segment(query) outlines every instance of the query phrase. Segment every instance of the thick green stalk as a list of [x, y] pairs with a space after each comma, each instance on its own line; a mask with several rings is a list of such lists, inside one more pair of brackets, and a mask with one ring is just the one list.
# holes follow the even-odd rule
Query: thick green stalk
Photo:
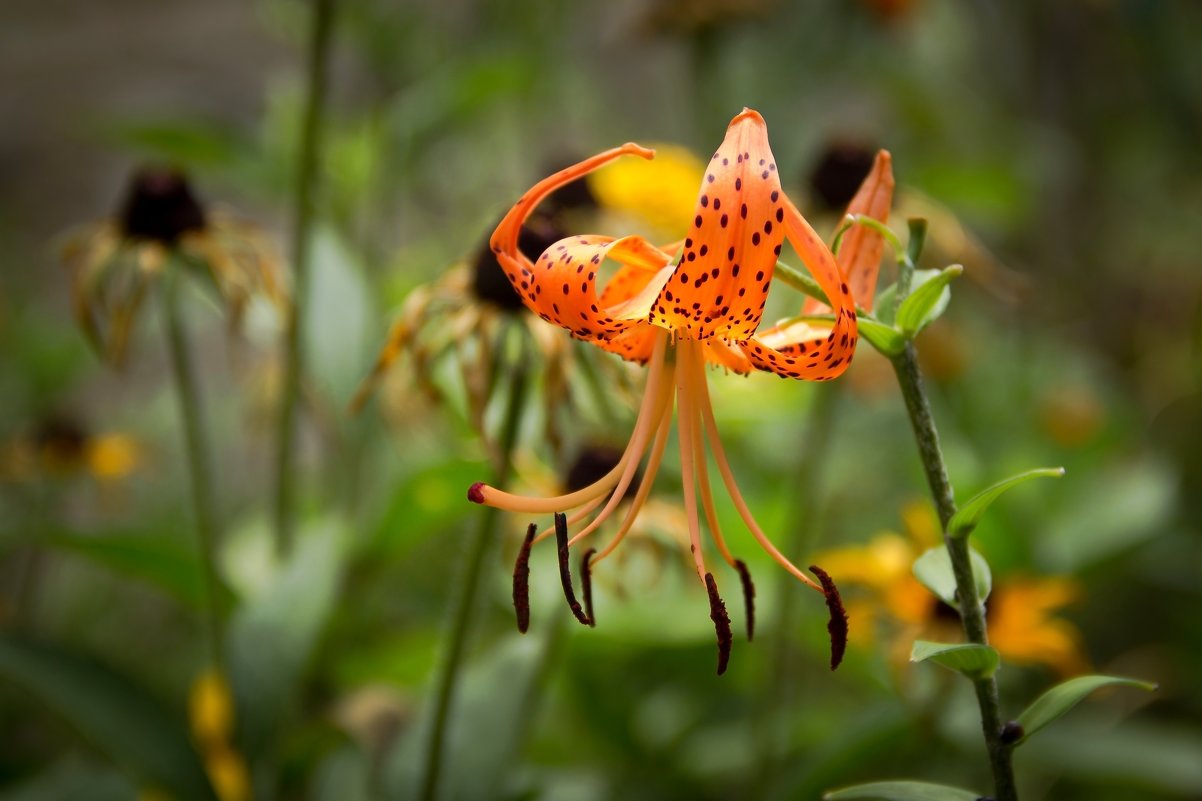
[[314, 0], [311, 23], [305, 110], [299, 145], [292, 238], [293, 278], [293, 296], [285, 327], [285, 372], [277, 430], [275, 528], [277, 554], [284, 555], [290, 551], [294, 534], [294, 449], [296, 434], [296, 411], [304, 362], [302, 327], [308, 292], [310, 230], [313, 217], [313, 200], [325, 100], [326, 74], [334, 0]]
[[[434, 801], [437, 797], [450, 710], [453, 702], [486, 557], [495, 539], [495, 529], [501, 513], [494, 507], [486, 507], [480, 514], [479, 523], [468, 544], [468, 551], [457, 594], [454, 598], [446, 651], [438, 676], [434, 696], [434, 705], [425, 760], [421, 777], [419, 798], [423, 801]], [[500, 463], [496, 465], [493, 485], [505, 486], [512, 471], [512, 457], [529, 382], [524, 342], [520, 355], [510, 366], [511, 372], [508, 400], [499, 445]]]
[[182, 263], [173, 260], [168, 263], [161, 290], [164, 322], [184, 433], [199, 552], [203, 574], [206, 643], [212, 666], [220, 666], [222, 662], [223, 637], [217, 564], [218, 526], [212, 481], [212, 459], [203, 423], [199, 390], [190, 350], [179, 307], [179, 293], [185, 267]]
[[[944, 532], [956, 511], [954, 492], [947, 473], [931, 408], [923, 387], [913, 342], [907, 344], [903, 352], [893, 359], [893, 364], [916, 438], [921, 459]], [[973, 680], [981, 715], [982, 727], [992, 769], [997, 801], [1018, 801], [1012, 766], [1012, 747], [1001, 741], [1002, 721], [996, 678]], [[980, 644], [988, 644], [984, 609], [974, 581], [967, 539], [947, 537], [945, 532], [945, 541], [950, 557], [957, 586], [957, 599], [964, 630], [968, 641]]]

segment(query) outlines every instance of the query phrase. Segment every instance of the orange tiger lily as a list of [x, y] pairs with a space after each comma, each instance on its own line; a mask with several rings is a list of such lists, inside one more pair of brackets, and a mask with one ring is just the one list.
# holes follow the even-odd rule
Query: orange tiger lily
[[[707, 570], [701, 540], [700, 509], [722, 558], [740, 574], [747, 606], [748, 636], [753, 636], [753, 588], [745, 564], [732, 555], [718, 527], [705, 454], [707, 446], [731, 499], [750, 532], [769, 555], [802, 583], [824, 594], [831, 613], [832, 669], [840, 661], [848, 625], [834, 584], [820, 568], [810, 568], [820, 581], [814, 582], [775, 547], [757, 523], [739, 491], [718, 434], [704, 372], [707, 361], [744, 375], [754, 368], [787, 377], [823, 381], [838, 377], [851, 362], [857, 339], [855, 302], [834, 256], [782, 190], [762, 116], [747, 108], [731, 121], [724, 140], [709, 162], [687, 239], [659, 249], [640, 237], [574, 236], [559, 241], [533, 262], [517, 248], [522, 222], [552, 191], [626, 154], [651, 159], [655, 152], [632, 143], [601, 153], [540, 181], [516, 203], [494, 232], [490, 243], [509, 279], [529, 308], [547, 321], [568, 329], [574, 336], [649, 367], [646, 388], [631, 439], [616, 467], [587, 488], [549, 498], [523, 497], [480, 483], [469, 488], [469, 500], [515, 512], [555, 515], [556, 526], [537, 535], [532, 525], [517, 563], [514, 600], [522, 630], [528, 621], [525, 580], [530, 545], [554, 533], [559, 541], [564, 590], [576, 616], [584, 624], [593, 625], [589, 584], [590, 567], [610, 555], [629, 531], [654, 481], [670, 433], [675, 395], [685, 508], [695, 572], [708, 592], [719, 644], [718, 673], [726, 668], [731, 640], [729, 619], [712, 573]], [[788, 239], [830, 300], [833, 321], [827, 330], [807, 328], [801, 338], [776, 337], [771, 344], [756, 336], [777, 259]], [[599, 551], [589, 550], [583, 557], [584, 609], [574, 599], [567, 562], [568, 548], [586, 538], [616, 511], [646, 455], [645, 474], [613, 539]], [[598, 270], [606, 258], [620, 266], [599, 295], [595, 287]], [[568, 540], [567, 528], [600, 508], [587, 525]]]

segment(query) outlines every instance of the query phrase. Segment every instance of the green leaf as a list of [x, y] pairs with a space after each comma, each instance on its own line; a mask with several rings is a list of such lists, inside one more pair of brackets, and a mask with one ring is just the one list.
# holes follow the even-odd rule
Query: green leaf
[[144, 786], [160, 787], [182, 801], [216, 801], [198, 757], [190, 743], [184, 719], [169, 712], [147, 690], [127, 676], [93, 658], [17, 634], [0, 634], [0, 676], [35, 696], [61, 716], [87, 741]]
[[932, 661], [972, 679], [987, 678], [995, 674], [1000, 662], [998, 653], [993, 647], [973, 643], [957, 644], [946, 644], [919, 640], [914, 643], [910, 658], [912, 662]]
[[922, 782], [902, 780], [864, 784], [833, 791], [824, 795], [825, 801], [849, 801], [859, 799], [866, 801], [977, 801], [981, 798], [980, 794], [957, 788]]
[[950, 519], [948, 526], [948, 535], [954, 538], [960, 538], [968, 535], [979, 524], [980, 520], [992, 502], [1009, 489], [1016, 485], [1037, 477], [1061, 477], [1066, 473], [1063, 467], [1032, 469], [1005, 479], [976, 494]]
[[[950, 557], [945, 546], [938, 546], [927, 551], [915, 561], [912, 569], [915, 576], [923, 585], [949, 605], [959, 608], [956, 599], [956, 584]], [[975, 550], [969, 549], [978, 596], [983, 603], [991, 591], [991, 572], [987, 561]]]
[[916, 286], [909, 296], [905, 298], [897, 312], [896, 324], [907, 337], [911, 338], [942, 314], [950, 301], [950, 282], [963, 273], [963, 265], [952, 265], [941, 271], [921, 271], [925, 273], [934, 273], [917, 284], [919, 273], [915, 273]]
[[[154, 584], [182, 602], [195, 609], [201, 609], [205, 601], [204, 580], [200, 563], [194, 548], [188, 548], [172, 538], [126, 534], [122, 533], [84, 536], [64, 533], [47, 536], [38, 541], [44, 545], [85, 558], [114, 572]], [[236, 598], [223, 583], [220, 588], [223, 606], [230, 608]]]
[[228, 660], [236, 704], [240, 711], [239, 728], [245, 747], [253, 757], [284, 727], [319, 637], [334, 606], [336, 592], [345, 559], [345, 525], [335, 518], [308, 523], [298, 534], [297, 545], [289, 560], [242, 602], [231, 621], [228, 636]]
[[880, 322], [872, 318], [860, 316], [858, 320], [858, 329], [861, 336], [878, 351], [887, 357], [891, 358], [901, 353], [905, 345], [905, 338], [900, 331], [889, 325]]
[[1116, 685], [1136, 687], [1152, 692], [1159, 686], [1154, 683], [1128, 678], [1099, 675], [1088, 675], [1071, 679], [1053, 687], [1038, 698], [1021, 713], [1017, 720], [1023, 731], [1022, 737], [1016, 744], [1022, 744], [1035, 733], [1066, 713], [1092, 692], [1103, 687]]

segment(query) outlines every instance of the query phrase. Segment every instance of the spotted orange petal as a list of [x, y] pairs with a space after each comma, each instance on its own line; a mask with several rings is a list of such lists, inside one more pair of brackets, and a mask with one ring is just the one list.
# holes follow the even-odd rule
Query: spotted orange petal
[[652, 310], [650, 322], [690, 338], [701, 339], [717, 336], [734, 343], [746, 339], [758, 328], [775, 264], [784, 238], [785, 201], [762, 116], [746, 108], [730, 122], [724, 141], [713, 155], [702, 183], [699, 200], [678, 268]]
[[834, 378], [841, 374], [851, 362], [857, 340], [857, 329], [854, 303], [849, 286], [844, 280], [834, 256], [793, 204], [784, 198], [784, 225], [788, 239], [832, 303], [832, 312], [835, 318], [833, 326], [823, 338], [792, 342], [787, 339], [753, 337], [743, 344], [743, 350], [755, 368], [787, 377], [821, 381]]
[[[856, 302], [862, 308], [869, 309], [873, 306], [884, 240], [881, 234], [864, 225], [854, 225], [843, 234], [837, 261]], [[847, 208], [846, 215], [866, 215], [884, 223], [888, 222], [894, 187], [890, 152], [882, 150], [877, 153], [871, 169]], [[803, 308], [803, 315], [823, 314], [830, 308], [814, 298], [807, 298]]]

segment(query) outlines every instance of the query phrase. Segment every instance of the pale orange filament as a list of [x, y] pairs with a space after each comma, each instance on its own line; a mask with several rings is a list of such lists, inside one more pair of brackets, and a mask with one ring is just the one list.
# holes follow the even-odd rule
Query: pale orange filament
[[670, 404], [664, 408], [642, 481], [620, 527], [609, 544], [591, 558], [590, 564], [594, 565], [614, 551], [632, 527], [635, 520], [642, 509], [650, 492], [660, 466], [671, 427], [673, 408]]
[[[687, 422], [682, 413], [680, 425], [689, 424], [696, 451], [695, 466], [702, 505], [710, 532], [723, 558], [731, 567], [735, 567], [735, 560], [724, 540], [715, 510], [701, 431], [701, 410], [695, 407]], [[705, 384], [705, 367], [700, 348], [696, 348], [698, 358], [689, 361], [687, 365], [688, 373], [687, 381], [692, 385]], [[703, 400], [699, 395], [693, 402], [699, 405]], [[708, 405], [708, 396], [703, 401]]]
[[586, 488], [562, 495], [546, 498], [537, 498], [512, 494], [484, 484], [474, 485], [468, 495], [475, 502], [513, 512], [536, 513], [553, 513], [575, 508], [603, 496], [618, 484], [632, 460], [637, 465], [646, 447], [650, 427], [658, 417], [658, 404], [665, 375], [664, 363], [667, 346], [667, 333], [657, 336], [649, 366], [647, 385], [632, 437], [617, 465], [598, 481]]
[[677, 344], [679, 367], [677, 374], [678, 435], [681, 463], [682, 484], [690, 541], [690, 548], [698, 577], [704, 584], [706, 571], [701, 541], [696, 492], [695, 464], [700, 443], [695, 441], [693, 427], [689, 422], [695, 413], [696, 391], [690, 366], [699, 356], [697, 342], [682, 337]]
[[738, 488], [721, 443], [709, 398], [708, 389], [704, 376], [699, 377], [690, 375], [693, 385], [692, 390], [699, 400], [709, 448], [719, 469], [729, 494], [748, 529], [766, 552], [778, 563], [802, 582], [824, 595], [822, 588], [794, 565], [773, 545], [754, 519]]

